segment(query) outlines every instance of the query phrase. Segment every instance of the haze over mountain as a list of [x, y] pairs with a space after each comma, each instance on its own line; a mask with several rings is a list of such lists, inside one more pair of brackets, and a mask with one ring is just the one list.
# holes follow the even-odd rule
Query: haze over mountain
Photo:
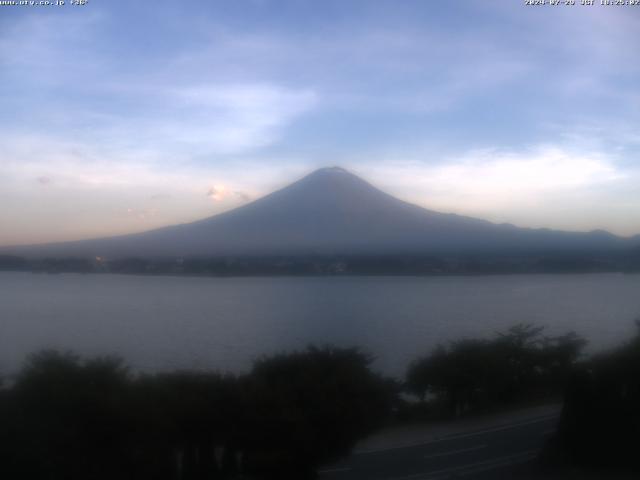
[[195, 222], [157, 229], [138, 234], [71, 242], [3, 248], [2, 252], [30, 256], [62, 256], [119, 258], [128, 257], [200, 257], [230, 255], [376, 254], [435, 254], [498, 253], [527, 254], [555, 252], [607, 252], [638, 244], [638, 238], [625, 239], [600, 230], [586, 233], [519, 228], [509, 224], [496, 224], [478, 219], [433, 211], [402, 201], [381, 191], [355, 175], [339, 167], [320, 169], [284, 188], [239, 208]]

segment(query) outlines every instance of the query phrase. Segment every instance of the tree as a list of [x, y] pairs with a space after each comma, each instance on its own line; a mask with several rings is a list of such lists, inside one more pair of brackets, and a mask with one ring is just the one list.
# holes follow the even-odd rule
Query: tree
[[12, 445], [9, 465], [16, 478], [109, 478], [120, 469], [119, 461], [124, 458], [122, 449], [126, 443], [127, 428], [122, 422], [122, 401], [128, 373], [119, 360], [111, 358], [99, 358], [84, 362], [71, 353], [45, 351], [31, 356], [17, 378], [13, 388], [9, 407], [14, 438]]
[[249, 449], [249, 463], [256, 472], [269, 475], [273, 478], [313, 478], [315, 469], [321, 463], [336, 459], [349, 453], [355, 442], [375, 429], [390, 414], [394, 395], [393, 384], [370, 371], [371, 358], [356, 349], [324, 348], [309, 347], [306, 351], [277, 355], [257, 360], [251, 373], [253, 406], [251, 410], [250, 423], [254, 433]]
[[208, 478], [236, 479], [246, 471], [256, 478], [311, 478], [320, 463], [347, 454], [357, 440], [371, 431], [389, 414], [394, 393], [388, 381], [370, 371], [370, 358], [354, 349], [310, 348], [305, 351], [266, 357], [256, 362], [250, 374], [240, 376], [224, 375], [214, 372], [183, 371], [133, 377], [119, 359], [107, 357], [84, 360], [70, 352], [44, 351], [29, 357], [12, 388], [0, 391], [0, 465], [10, 478], [44, 478], [52, 480], [92, 479], [185, 480]]
[[470, 339], [455, 341], [446, 346], [439, 345], [429, 354], [412, 362], [407, 371], [405, 386], [407, 391], [414, 394], [423, 402], [430, 396], [446, 404], [449, 413], [456, 416], [468, 410], [516, 402], [534, 395], [547, 395], [560, 391], [586, 342], [573, 332], [557, 337], [543, 337], [543, 328], [525, 324], [518, 324], [501, 333], [497, 333], [493, 339]]
[[611, 351], [597, 355], [586, 362], [573, 375], [566, 392], [562, 414], [556, 440], [556, 455], [563, 457], [571, 463], [579, 466], [621, 469], [629, 469], [640, 473], [640, 463], [637, 452], [640, 435], [640, 328], [636, 336], [622, 346]]

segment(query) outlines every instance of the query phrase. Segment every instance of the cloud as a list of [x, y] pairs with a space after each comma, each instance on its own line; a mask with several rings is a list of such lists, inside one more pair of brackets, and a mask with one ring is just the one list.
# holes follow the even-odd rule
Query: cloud
[[282, 129], [299, 116], [313, 109], [317, 102], [317, 95], [311, 90], [291, 89], [269, 84], [210, 84], [161, 89], [157, 92], [159, 101], [161, 97], [167, 106], [163, 109], [163, 120], [147, 119], [137, 119], [148, 138], [189, 148], [190, 152], [203, 151], [208, 153], [231, 154], [242, 153], [277, 142], [283, 133]]
[[220, 185], [209, 188], [206, 195], [212, 200], [216, 202], [222, 201], [227, 195], [227, 190], [223, 185]]
[[126, 213], [129, 218], [140, 221], [145, 221], [151, 219], [157, 215], [158, 210], [154, 208], [144, 209], [134, 208], [130, 207], [126, 209]]
[[[9, 136], [0, 145], [0, 195], [4, 204], [14, 206], [0, 210], [0, 245], [46, 241], [59, 241], [118, 234], [198, 220], [216, 214], [244, 203], [244, 196], [254, 198], [280, 185], [282, 181], [296, 175], [301, 166], [274, 167], [272, 162], [262, 162], [257, 159], [236, 159], [231, 163], [220, 163], [208, 161], [197, 163], [183, 163], [181, 159], [172, 160], [135, 150], [128, 151], [98, 146], [79, 139], [74, 142], [35, 133]], [[226, 187], [224, 201], [212, 202], [204, 194], [211, 178], [217, 179]], [[55, 179], [55, 188], [45, 188], [46, 179]], [[159, 200], [171, 198], [170, 202]]]
[[430, 172], [430, 183], [436, 188], [459, 194], [482, 196], [511, 196], [515, 194], [538, 193], [552, 190], [581, 188], [620, 179], [623, 175], [611, 162], [597, 154], [587, 155], [574, 155], [556, 147], [543, 147], [526, 154], [495, 151], [470, 152], [466, 157], [439, 167]]
[[522, 226], [545, 227], [574, 230], [609, 229], [621, 234], [640, 234], [640, 223], [631, 221], [634, 209], [640, 208], [640, 167], [623, 165], [618, 157], [595, 150], [573, 150], [559, 145], [542, 145], [522, 150], [491, 149], [475, 150], [448, 158], [437, 164], [421, 161], [381, 160], [379, 164], [369, 167], [371, 181], [393, 194], [427, 208], [488, 219], [498, 223], [509, 222]]
[[598, 152], [574, 153], [555, 146], [541, 146], [531, 150], [518, 152], [495, 149], [471, 151], [435, 165], [421, 162], [396, 163], [378, 169], [376, 176], [394, 178], [392, 171], [396, 171], [395, 182], [411, 187], [420, 187], [427, 197], [455, 202], [472, 203], [478, 205], [498, 207], [502, 204], [543, 198], [547, 194], [580, 190], [613, 183], [625, 179], [628, 174], [610, 159]]
[[239, 200], [244, 203], [249, 202], [252, 197], [248, 194], [242, 191], [237, 190], [233, 190], [223, 185], [215, 185], [217, 186], [210, 187], [207, 191], [206, 196], [215, 202], [220, 202], [224, 200], [231, 199]]
[[[143, 56], [119, 50], [127, 47], [114, 39], [116, 23], [112, 13], [100, 8], [95, 14], [78, 16], [73, 15], [19, 16], [0, 33], [0, 79], [4, 87], [0, 97], [11, 113], [12, 131], [5, 131], [0, 138], [39, 130], [48, 131], [55, 123], [57, 139], [73, 141], [79, 135], [94, 145], [107, 145], [124, 150], [142, 150], [164, 156], [231, 155], [246, 153], [276, 143], [286, 135], [286, 128], [301, 115], [314, 109], [318, 103], [318, 93], [309, 86], [292, 86], [251, 74], [233, 78], [212, 74], [226, 68], [210, 59], [176, 69], [171, 66], [186, 46], [180, 42], [158, 62], [157, 53]], [[15, 48], [17, 40], [21, 48]]]
[[293, 41], [290, 32], [256, 29], [250, 33], [231, 31], [212, 21], [202, 39], [202, 47], [179, 54], [171, 60], [173, 69], [180, 75], [197, 70], [215, 82], [235, 82], [248, 76], [275, 79], [276, 83], [311, 85], [324, 106], [343, 110], [347, 108], [379, 111], [404, 109], [413, 112], [435, 112], [444, 110], [465, 100], [474, 93], [520, 79], [530, 71], [530, 66], [517, 50], [510, 47], [500, 38], [485, 31], [463, 32], [455, 36], [435, 25], [431, 28], [409, 22], [398, 28], [385, 22], [374, 22], [366, 27], [359, 24], [333, 30], [331, 36], [296, 35]]
[[250, 202], [251, 200], [251, 196], [248, 194], [244, 192], [240, 191], [234, 191], [233, 194], [239, 198], [242, 202]]

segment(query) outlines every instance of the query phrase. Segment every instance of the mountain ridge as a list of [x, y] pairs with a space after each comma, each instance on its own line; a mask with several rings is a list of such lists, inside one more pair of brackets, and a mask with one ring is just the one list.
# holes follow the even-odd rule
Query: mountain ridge
[[30, 256], [76, 256], [117, 258], [128, 257], [196, 257], [238, 255], [377, 254], [428, 254], [504, 252], [518, 254], [559, 251], [591, 252], [617, 250], [640, 242], [640, 237], [623, 238], [602, 230], [579, 232], [523, 228], [508, 224], [497, 224], [477, 218], [435, 211], [406, 202], [380, 190], [363, 179], [340, 167], [327, 167], [316, 170], [287, 186], [241, 207], [193, 222], [163, 227], [139, 233], [94, 239], [25, 246], [2, 247], [0, 251]]

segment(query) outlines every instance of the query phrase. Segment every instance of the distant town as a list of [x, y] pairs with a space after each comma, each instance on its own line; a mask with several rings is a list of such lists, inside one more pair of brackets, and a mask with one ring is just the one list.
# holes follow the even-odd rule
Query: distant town
[[209, 276], [245, 276], [382, 275], [467, 275], [488, 274], [640, 272], [640, 249], [612, 254], [594, 255], [571, 255], [566, 253], [516, 256], [508, 255], [427, 256], [423, 255], [334, 255], [268, 256], [224, 256], [205, 258], [149, 258], [133, 257], [120, 259], [67, 257], [63, 258], [42, 258], [30, 259], [18, 256], [0, 255], [0, 271], [22, 271], [44, 273], [102, 273], [125, 274]]

